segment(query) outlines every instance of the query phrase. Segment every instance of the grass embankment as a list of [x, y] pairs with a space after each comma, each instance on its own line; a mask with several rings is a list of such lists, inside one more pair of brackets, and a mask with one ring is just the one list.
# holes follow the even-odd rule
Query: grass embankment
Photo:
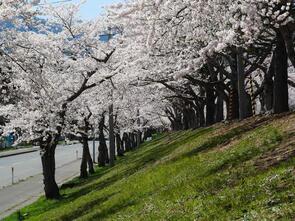
[[0, 151], [1, 153], [13, 150], [24, 149], [28, 148], [32, 148], [34, 146], [30, 144], [27, 145], [15, 146], [3, 148], [0, 148]]
[[3, 152], [14, 150], [18, 149], [15, 147], [7, 147], [5, 148], [0, 148], [0, 153]]
[[[27, 213], [26, 219], [39, 221], [56, 220], [124, 220], [128, 221], [139, 220], [147, 221], [162, 220], [256, 220], [294, 220], [295, 214], [295, 114], [290, 114], [285, 116], [268, 118], [264, 117], [257, 117], [246, 121], [229, 124], [219, 124], [212, 127], [191, 131], [185, 131], [165, 134], [157, 137], [151, 142], [145, 143], [139, 150], [129, 153], [125, 157], [118, 160], [116, 166], [112, 168], [97, 169], [96, 174], [86, 180], [82, 181], [75, 179], [68, 186], [62, 190], [63, 199], [59, 201], [46, 201], [43, 197], [35, 203], [21, 210], [22, 214]], [[15, 220], [15, 214], [5, 220]]]

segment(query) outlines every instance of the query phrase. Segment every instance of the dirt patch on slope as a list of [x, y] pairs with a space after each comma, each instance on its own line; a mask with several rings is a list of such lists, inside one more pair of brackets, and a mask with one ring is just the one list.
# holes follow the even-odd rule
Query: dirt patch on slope
[[271, 167], [278, 165], [282, 162], [284, 162], [294, 157], [295, 157], [295, 141], [294, 139], [287, 142], [285, 142], [278, 146], [279, 147], [275, 149], [269, 152], [268, 152], [256, 160], [254, 164], [259, 170], [265, 170]]

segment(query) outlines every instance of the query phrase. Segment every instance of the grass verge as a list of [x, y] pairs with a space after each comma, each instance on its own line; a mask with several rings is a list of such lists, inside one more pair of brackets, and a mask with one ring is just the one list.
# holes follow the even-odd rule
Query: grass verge
[[[61, 190], [63, 197], [60, 201], [40, 199], [31, 205], [22, 209], [21, 213], [26, 215], [24, 220], [127, 220], [141, 220], [145, 221], [152, 220], [259, 220], [294, 220], [295, 216], [295, 147], [295, 114], [291, 114], [272, 118], [262, 117], [253, 118], [246, 121], [226, 125], [220, 124], [213, 127], [190, 131], [167, 133], [156, 137], [153, 141], [143, 144], [138, 150], [128, 153], [125, 157], [118, 159], [115, 168], [97, 168], [95, 174], [85, 180], [74, 179]], [[13, 214], [4, 220], [16, 220], [18, 214]]]

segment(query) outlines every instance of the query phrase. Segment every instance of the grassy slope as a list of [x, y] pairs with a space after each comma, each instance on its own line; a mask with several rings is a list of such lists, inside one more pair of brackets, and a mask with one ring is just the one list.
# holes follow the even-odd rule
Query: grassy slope
[[[74, 188], [66, 188], [62, 190], [63, 197], [62, 201], [47, 201], [42, 198], [30, 206], [22, 209], [22, 213], [27, 213], [26, 220], [124, 220], [129, 221], [136, 220], [207, 220], [291, 220], [295, 218], [295, 127], [295, 114], [270, 119], [258, 117], [242, 122], [227, 125], [221, 124], [209, 128], [165, 134], [144, 145], [139, 149], [118, 160], [117, 165], [111, 169], [98, 169], [95, 175], [82, 182], [77, 179], [72, 181]], [[15, 214], [5, 220], [15, 220]]]

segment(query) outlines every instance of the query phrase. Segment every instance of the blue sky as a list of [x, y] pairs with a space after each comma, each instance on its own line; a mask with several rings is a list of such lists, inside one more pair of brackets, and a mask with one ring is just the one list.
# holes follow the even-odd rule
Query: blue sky
[[[86, 0], [86, 3], [82, 6], [81, 10], [80, 15], [82, 19], [89, 20], [94, 18], [103, 13], [103, 7], [109, 5], [113, 3], [123, 2], [123, 0]], [[73, 3], [79, 2], [79, 0], [72, 0]], [[51, 0], [51, 2], [57, 2], [60, 0]]]

